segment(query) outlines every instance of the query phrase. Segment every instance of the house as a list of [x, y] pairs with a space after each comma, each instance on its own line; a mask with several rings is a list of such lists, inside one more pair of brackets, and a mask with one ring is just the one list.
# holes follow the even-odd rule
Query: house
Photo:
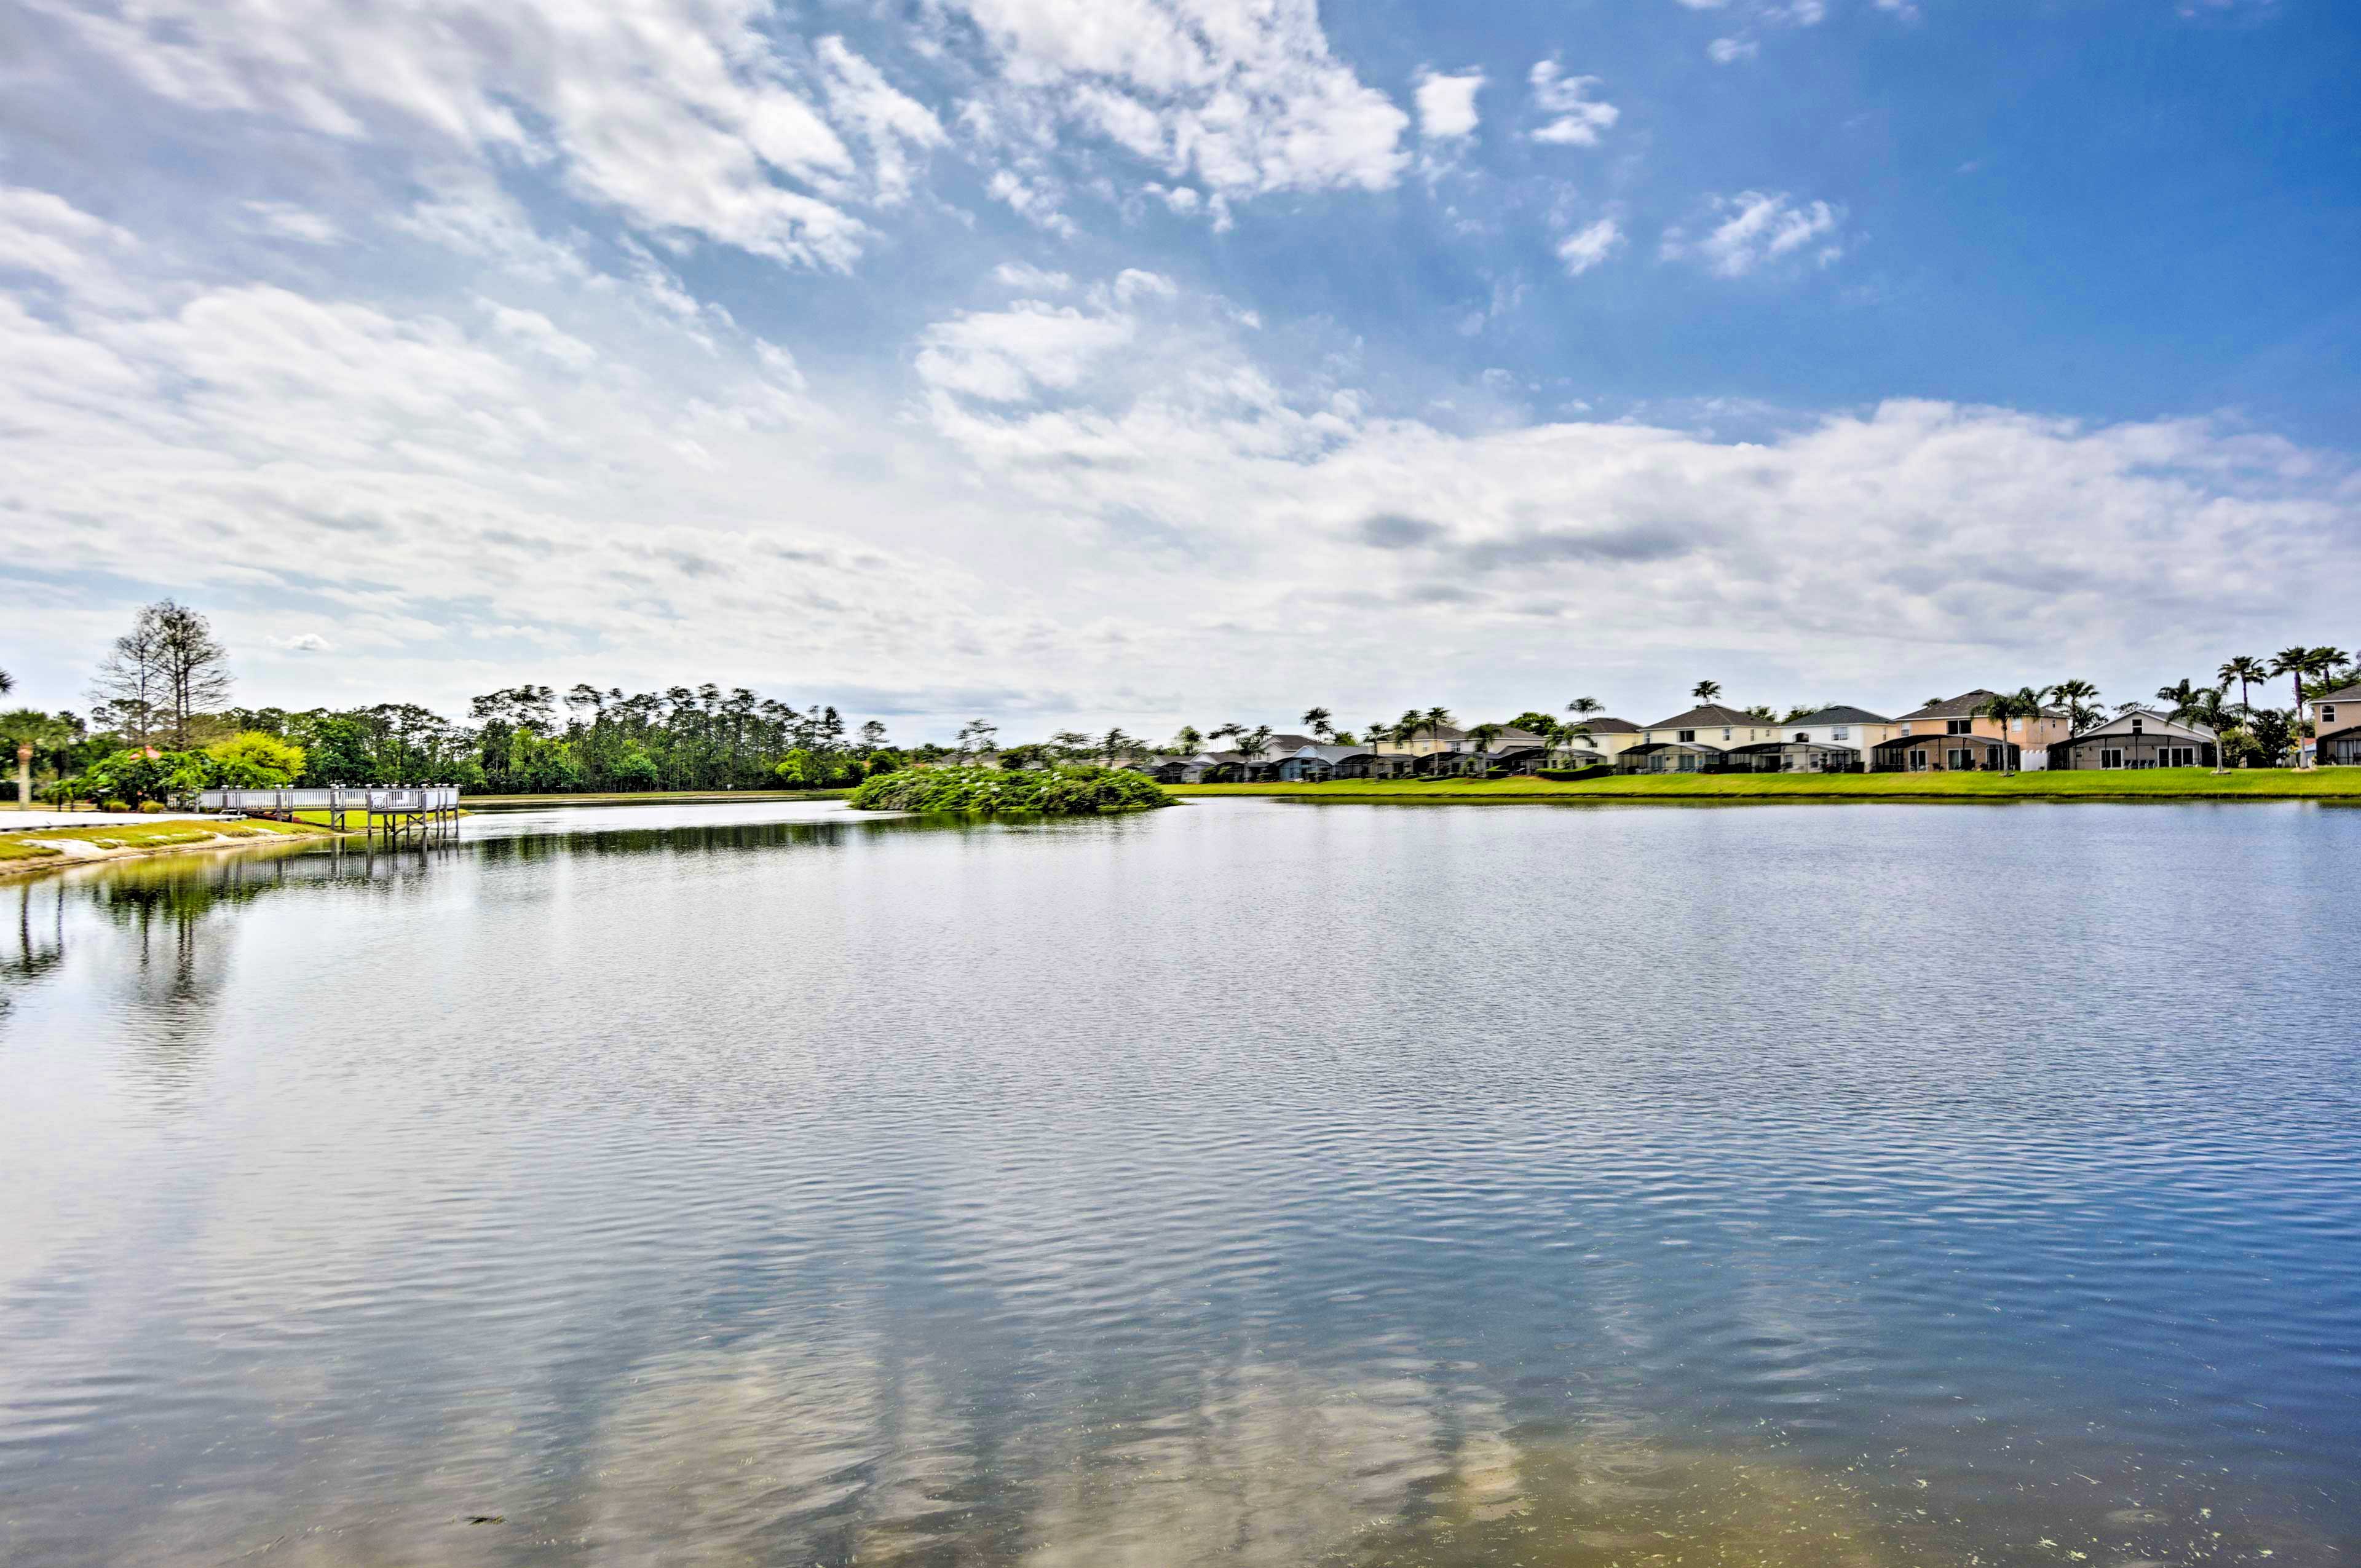
[[1988, 689], [1979, 688], [1914, 710], [1897, 718], [1894, 737], [1983, 736], [2004, 740], [2020, 749], [2031, 767], [2045, 767], [2050, 747], [2071, 737], [2070, 717], [2064, 709], [2045, 708], [2039, 719], [2011, 718], [2004, 731], [2000, 721], [1982, 716], [1979, 710], [1999, 695]]
[[2098, 770], [2217, 766], [2219, 751], [2214, 732], [2205, 727], [2182, 723], [2150, 711], [2135, 708], [2048, 748], [2048, 766], [2053, 769]]
[[1321, 783], [1336, 776], [1339, 766], [1348, 762], [1366, 761], [1371, 756], [1366, 748], [1355, 746], [1308, 744], [1285, 756], [1257, 760], [1248, 773], [1254, 780], [1295, 783]]
[[1183, 758], [1171, 758], [1142, 762], [1132, 766], [1160, 784], [1193, 784], [1202, 783], [1239, 782], [1246, 776], [1245, 759], [1235, 751], [1216, 753], [1201, 753]]
[[1364, 748], [1353, 750], [1353, 753], [1335, 763], [1334, 776], [1342, 779], [1389, 779], [1408, 777], [1414, 775], [1417, 758], [1409, 752], [1375, 751]]
[[1646, 727], [1639, 743], [1648, 745], [1701, 746], [1723, 753], [1736, 747], [1780, 740], [1780, 727], [1772, 719], [1714, 704], [1706, 704]]
[[1619, 773], [1685, 773], [1729, 771], [1728, 752], [1721, 748], [1697, 742], [1670, 741], [1666, 742], [1645, 741], [1620, 751], [1613, 762]]
[[1869, 771], [1880, 773], [1919, 772], [1993, 771], [2022, 768], [2024, 753], [2019, 745], [1996, 737], [1963, 732], [1956, 733], [1929, 731], [1915, 735], [1898, 735], [1869, 748]]
[[2334, 766], [2361, 766], [2361, 683], [2336, 689], [2312, 699], [2307, 707], [2315, 733], [2310, 747], [2313, 765]]
[[1422, 754], [1413, 760], [1414, 776], [1424, 778], [1464, 777], [1483, 777], [1491, 770], [1489, 754], [1470, 750], [1461, 751], [1442, 750]]
[[[1588, 742], [1576, 741], [1575, 751], [1577, 755], [1585, 750], [1595, 753], [1599, 762], [1611, 762], [1624, 751], [1644, 741], [1645, 736], [1640, 727], [1621, 718], [1605, 716], [1576, 717], [1573, 720], [1591, 731]], [[1576, 766], [1595, 765], [1587, 761], [1569, 764]]]
[[1781, 726], [1781, 737], [1792, 745], [1824, 748], [1847, 748], [1858, 753], [1852, 761], [1865, 766], [1871, 748], [1901, 733], [1896, 720], [1859, 707], [1838, 704], [1790, 720]]
[[1799, 738], [1759, 743], [1732, 749], [1728, 754], [1729, 764], [1742, 771], [1788, 773], [1845, 773], [1863, 771], [1866, 753], [1854, 745], [1817, 742]]

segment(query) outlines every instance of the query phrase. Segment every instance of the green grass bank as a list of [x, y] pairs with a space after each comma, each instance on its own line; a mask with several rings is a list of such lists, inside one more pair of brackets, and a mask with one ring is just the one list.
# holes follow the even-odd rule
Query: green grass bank
[[1970, 773], [1803, 775], [1773, 774], [1686, 774], [1631, 775], [1567, 782], [1524, 778], [1502, 780], [1336, 781], [1332, 783], [1171, 785], [1169, 792], [1180, 797], [1239, 796], [1370, 802], [1429, 803], [1643, 801], [1751, 803], [1820, 801], [2323, 800], [2361, 804], [2361, 769], [2247, 770], [2218, 774], [2203, 769], [2148, 771], [2032, 773], [2011, 775]]

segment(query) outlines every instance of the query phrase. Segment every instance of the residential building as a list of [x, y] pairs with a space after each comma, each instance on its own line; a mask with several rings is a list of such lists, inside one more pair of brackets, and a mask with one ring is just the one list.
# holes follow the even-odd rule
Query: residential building
[[1870, 748], [1870, 772], [1928, 772], [1990, 771], [2023, 768], [2025, 753], [2017, 744], [1997, 737], [1969, 732], [1930, 731], [1916, 735], [1897, 735]]
[[2149, 710], [2133, 709], [2048, 748], [2048, 766], [2053, 769], [2100, 770], [2216, 766], [2219, 751], [2214, 732], [2204, 727], [2179, 722]]
[[1774, 720], [1715, 704], [1705, 704], [1644, 728], [1631, 744], [1620, 749], [1613, 759], [1620, 771], [1633, 773], [1720, 771], [1734, 765], [1730, 754], [1741, 747], [1778, 741], [1781, 733]]
[[1861, 752], [1865, 762], [1870, 748], [1902, 732], [1896, 720], [1856, 707], [1837, 705], [1793, 719], [1779, 727], [1782, 740], [1799, 745], [1850, 748]]
[[2310, 700], [2306, 709], [2315, 730], [2309, 748], [2314, 765], [2345, 766], [2361, 765], [2361, 683], [2342, 687]]
[[1988, 689], [1980, 688], [1908, 712], [1894, 721], [1895, 737], [1980, 735], [2005, 740], [2021, 751], [2028, 767], [2046, 767], [2048, 747], [2071, 737], [2070, 717], [2064, 709], [2045, 708], [2040, 718], [2011, 718], [2005, 726], [1978, 711], [1999, 695]]
[[1589, 716], [1568, 715], [1568, 722], [1587, 727], [1591, 734], [1587, 742], [1578, 740], [1571, 743], [1575, 751], [1595, 752], [1600, 762], [1611, 762], [1624, 751], [1644, 741], [1644, 733], [1640, 727], [1621, 718], [1607, 716]]
[[1715, 704], [1706, 704], [1651, 725], [1642, 732], [1639, 743], [1653, 745], [1693, 745], [1725, 751], [1742, 746], [1780, 740], [1781, 729], [1774, 720]]

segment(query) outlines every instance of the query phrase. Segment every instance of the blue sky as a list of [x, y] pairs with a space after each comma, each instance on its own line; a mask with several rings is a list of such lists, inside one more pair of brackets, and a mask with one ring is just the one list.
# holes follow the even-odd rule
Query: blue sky
[[1642, 719], [1707, 676], [1741, 700], [1908, 706], [1935, 692], [2086, 675], [2127, 696], [2245, 652], [2361, 638], [2361, 17], [2322, 0], [1751, 0], [1323, 6], [1264, 0], [958, 0], [790, 6], [749, 0], [354, 6], [333, 0], [22, 0], [0, 39], [0, 500], [16, 535], [0, 658], [44, 706], [71, 705], [131, 606], [169, 590], [215, 614], [252, 702], [436, 701], [521, 680], [643, 686], [709, 679], [884, 715], [911, 739], [984, 710], [1012, 729], [1286, 718], [1313, 701], [1358, 718], [1439, 701], [1477, 717], [1593, 694]]

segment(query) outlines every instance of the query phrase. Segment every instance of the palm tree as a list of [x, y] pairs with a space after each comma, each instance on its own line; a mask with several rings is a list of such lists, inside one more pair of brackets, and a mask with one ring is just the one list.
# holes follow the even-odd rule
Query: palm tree
[[2201, 725], [2212, 730], [2215, 738], [2216, 761], [2213, 773], [2227, 773], [2226, 735], [2237, 723], [2244, 707], [2231, 705], [2224, 700], [2225, 687], [2201, 688], [2192, 701], [2176, 707], [2169, 717], [2176, 721]]
[[1367, 739], [1367, 744], [1374, 751], [1381, 751], [1383, 742], [1394, 737], [1392, 728], [1382, 721], [1372, 720], [1365, 728], [1363, 732]]
[[2193, 703], [2200, 689], [2185, 677], [2175, 685], [2158, 688], [2156, 695], [2157, 701], [2169, 712], [2176, 712]]
[[2016, 771], [2009, 766], [2008, 721], [2013, 718], [2037, 718], [2040, 715], [2041, 706], [2038, 695], [2027, 686], [2017, 693], [1994, 694], [1976, 709], [1976, 716], [1993, 719], [1999, 731], [2000, 764], [2004, 775]]
[[13, 691], [15, 684], [13, 677], [5, 669], [0, 669], [0, 695], [5, 695]]
[[1585, 696], [1575, 698], [1566, 705], [1566, 710], [1581, 718], [1603, 711], [1603, 704], [1594, 697]]
[[1301, 721], [1315, 739], [1325, 740], [1334, 735], [1333, 711], [1321, 707], [1312, 707], [1304, 712]]
[[2306, 673], [2318, 684], [2324, 686], [2330, 685], [2340, 674], [2348, 662], [2347, 654], [2331, 645], [2312, 648], [2307, 661], [2308, 666]]
[[[1474, 727], [1468, 733], [1469, 738], [1476, 742], [1476, 752], [1480, 756], [1488, 755], [1490, 743], [1500, 734], [1503, 727], [1497, 724], [1486, 723]], [[1488, 757], [1486, 770], [1490, 771]]]
[[2296, 646], [2282, 651], [2273, 657], [2269, 672], [2273, 676], [2284, 674], [2290, 677], [2295, 692], [2295, 716], [2300, 721], [2303, 698], [2303, 678], [2309, 672], [2314, 650], [2307, 647]]
[[1204, 738], [1193, 726], [1184, 724], [1175, 735], [1173, 744], [1175, 749], [1183, 755], [1193, 755], [1202, 748]]
[[2217, 678], [2225, 685], [2234, 680], [2240, 686], [2240, 708], [2251, 708], [2250, 685], [2268, 678], [2270, 672], [2266, 663], [2258, 658], [2241, 655], [2224, 662], [2217, 671]]
[[1241, 729], [1237, 735], [1237, 746], [1249, 770], [1255, 761], [1266, 751], [1274, 731], [1266, 724], [1247, 732]]
[[1101, 755], [1107, 765], [1112, 766], [1116, 757], [1134, 746], [1136, 742], [1119, 727], [1110, 729], [1100, 740]]
[[14, 752], [16, 773], [18, 810], [32, 810], [31, 767], [36, 753], [60, 745], [69, 735], [68, 728], [55, 718], [29, 707], [0, 714], [0, 747]]
[[2078, 733], [2102, 716], [2096, 705], [2099, 690], [2094, 684], [2083, 679], [2075, 678], [2061, 681], [2047, 688], [2045, 696], [2068, 707], [2070, 729]]
[[1721, 695], [1722, 689], [1719, 683], [1709, 680], [1698, 682], [1693, 689], [1692, 696], [1698, 704], [1711, 703]]
[[1442, 728], [1452, 726], [1453, 717], [1447, 709], [1440, 705], [1429, 707], [1417, 720], [1427, 729], [1431, 738], [1439, 742], [1439, 732]]

